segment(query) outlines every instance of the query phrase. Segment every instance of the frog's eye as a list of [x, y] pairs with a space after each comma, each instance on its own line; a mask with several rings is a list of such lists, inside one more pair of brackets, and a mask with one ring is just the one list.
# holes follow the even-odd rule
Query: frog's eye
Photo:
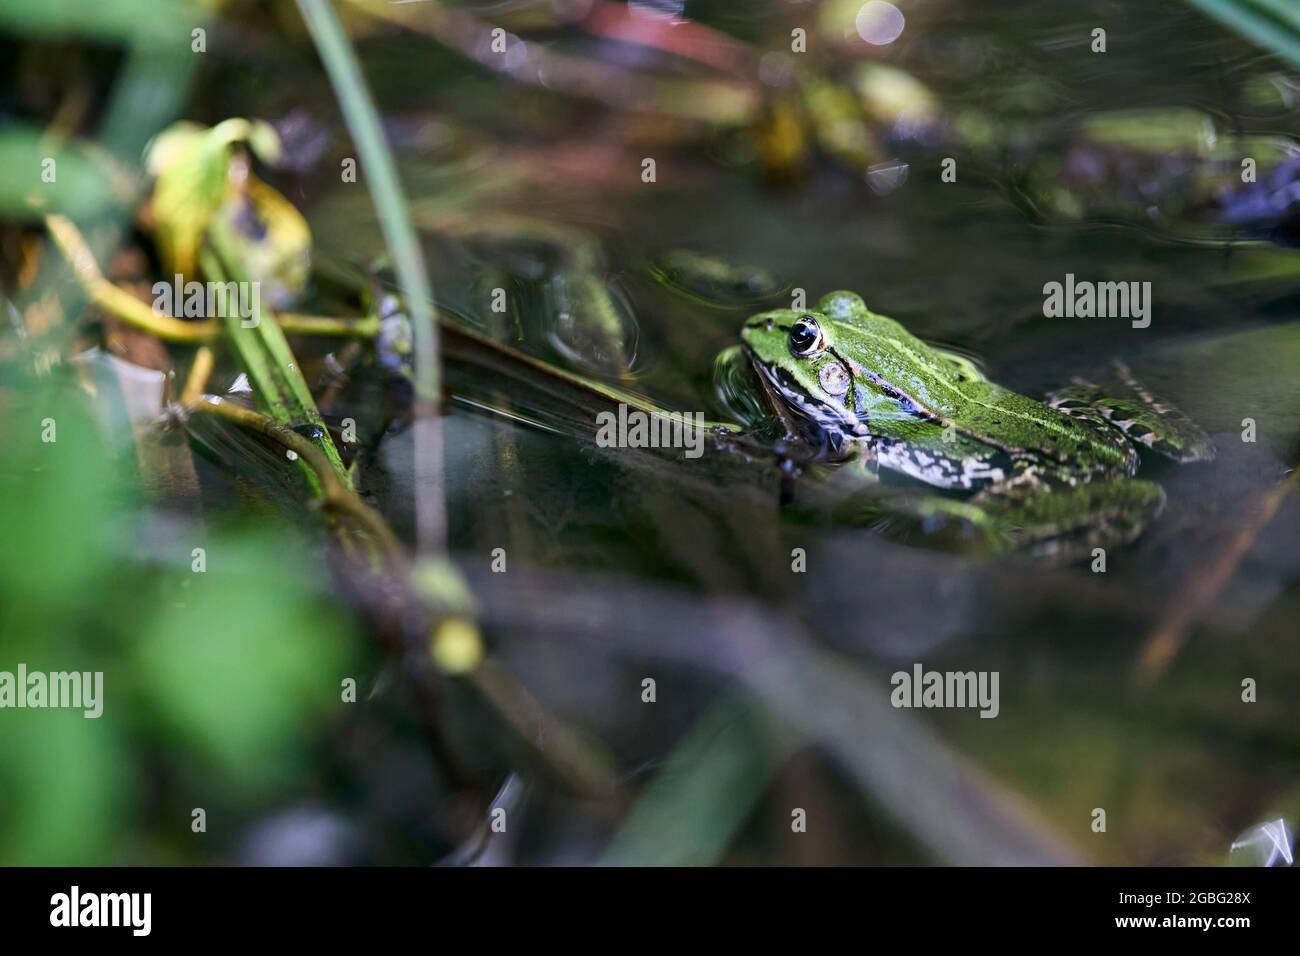
[[806, 357], [820, 350], [825, 344], [819, 324], [810, 316], [803, 316], [792, 326], [789, 335], [789, 342], [791, 353], [797, 357]]

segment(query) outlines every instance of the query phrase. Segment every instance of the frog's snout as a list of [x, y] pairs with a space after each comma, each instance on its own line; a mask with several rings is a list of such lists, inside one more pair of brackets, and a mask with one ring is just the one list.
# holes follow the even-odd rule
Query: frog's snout
[[761, 328], [746, 324], [740, 331], [740, 339], [742, 351], [752, 360], [757, 354], [755, 337]]

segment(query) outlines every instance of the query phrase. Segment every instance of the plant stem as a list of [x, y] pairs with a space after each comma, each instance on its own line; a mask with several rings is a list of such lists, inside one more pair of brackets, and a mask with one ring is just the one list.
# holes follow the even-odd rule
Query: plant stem
[[[100, 308], [129, 325], [169, 342], [188, 345], [211, 342], [220, 337], [220, 323], [214, 319], [184, 320], [158, 313], [131, 294], [115, 285], [103, 276], [92, 252], [76, 225], [62, 215], [48, 215], [45, 220], [47, 228], [61, 252], [72, 266], [87, 295]], [[380, 330], [380, 321], [376, 315], [350, 319], [294, 313], [279, 313], [272, 317], [285, 333], [367, 339], [376, 337]]]
[[213, 369], [214, 363], [214, 352], [209, 346], [202, 346], [196, 352], [182, 392], [180, 401], [183, 406], [189, 406], [198, 401], [202, 394]]
[[440, 393], [440, 361], [438, 335], [433, 306], [433, 294], [390, 149], [382, 131], [379, 116], [360, 69], [357, 58], [329, 0], [298, 0], [298, 5], [334, 89], [361, 162], [413, 329], [416, 398], [414, 432], [417, 499], [417, 550], [440, 555], [445, 550], [446, 520], [441, 480], [442, 462], [442, 436], [435, 399]]
[[1247, 517], [1243, 518], [1214, 559], [1194, 574], [1169, 603], [1165, 613], [1155, 629], [1145, 639], [1134, 675], [1138, 685], [1150, 685], [1169, 667], [1183, 647], [1194, 626], [1235, 575], [1241, 562], [1255, 545], [1260, 534], [1272, 520], [1286, 497], [1300, 485], [1300, 467], [1292, 470], [1288, 478], [1266, 492], [1260, 497]]
[[1226, 25], [1254, 43], [1269, 48], [1296, 66], [1300, 66], [1300, 15], [1289, 0], [1196, 0], [1187, 1], [1207, 15]]
[[338, 337], [347, 337], [368, 339], [377, 337], [380, 331], [380, 319], [376, 316], [367, 316], [356, 319], [342, 319], [334, 317], [281, 312], [274, 315], [275, 322], [286, 333]]
[[260, 310], [254, 313], [251, 326], [224, 301], [227, 279], [248, 282], [237, 248], [231, 248], [229, 242], [215, 232], [209, 237], [214, 240], [215, 250], [204, 250], [200, 255], [200, 264], [204, 275], [216, 282], [222, 298], [220, 305], [227, 340], [234, 346], [252, 383], [258, 404], [277, 422], [284, 425], [314, 425], [318, 431], [312, 444], [322, 452], [342, 482], [350, 487], [348, 473], [320, 415], [297, 361], [282, 332], [275, 323], [262, 321]]
[[156, 313], [147, 305], [104, 278], [92, 253], [80, 232], [70, 220], [61, 215], [47, 215], [44, 223], [62, 253], [72, 266], [86, 292], [93, 302], [111, 314], [136, 327], [170, 341], [188, 344], [210, 341], [219, 335], [220, 325], [214, 320], [187, 321]]
[[377, 544], [384, 562], [393, 566], [405, 566], [405, 554], [401, 544], [382, 517], [362, 501], [359, 496], [340, 479], [331, 462], [310, 440], [261, 413], [210, 394], [202, 394], [184, 406], [192, 413], [211, 414], [268, 437], [302, 460], [315, 473], [324, 507], [351, 521]]

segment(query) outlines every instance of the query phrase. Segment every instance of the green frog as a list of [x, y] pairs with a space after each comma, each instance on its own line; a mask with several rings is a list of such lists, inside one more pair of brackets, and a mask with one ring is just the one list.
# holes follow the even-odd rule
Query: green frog
[[896, 321], [871, 311], [856, 293], [839, 291], [824, 295], [813, 310], [775, 309], [752, 316], [741, 329], [742, 346], [723, 355], [723, 368], [748, 358], [764, 405], [785, 430], [784, 441], [818, 448], [821, 459], [863, 459], [872, 473], [893, 472], [951, 494], [899, 497], [905, 511], [928, 521], [960, 520], [1003, 542], [1044, 552], [1067, 553], [1133, 540], [1163, 508], [1165, 497], [1160, 485], [1136, 478], [1139, 446], [1181, 462], [1212, 460], [1215, 448], [1204, 432], [1180, 411], [1156, 399], [1118, 362], [1114, 391], [1080, 379], [1041, 402], [990, 382], [970, 360], [921, 341]]
[[[1184, 463], [1212, 459], [1215, 448], [1202, 430], [1176, 409], [1153, 398], [1122, 365], [1106, 388], [1080, 379], [1041, 402], [994, 384], [968, 358], [924, 343], [896, 321], [871, 311], [857, 294], [841, 291], [825, 295], [812, 310], [778, 309], [760, 312], [744, 322], [740, 345], [724, 350], [715, 364], [715, 381], [725, 417], [703, 423], [713, 450], [753, 462], [775, 448], [787, 476], [859, 459], [867, 469], [849, 469], [848, 481], [836, 479], [833, 495], [861, 477], [885, 483], [893, 473], [939, 490], [918, 496], [913, 483], [899, 494], [869, 496], [876, 511], [921, 519], [928, 529], [953, 523], [976, 532], [985, 543], [1072, 556], [1084, 549], [1134, 540], [1163, 508], [1166, 496], [1158, 484], [1136, 478], [1139, 446]], [[654, 416], [670, 414], [643, 394], [605, 376], [587, 375], [585, 362], [572, 369], [532, 358], [464, 323], [452, 322], [443, 308], [443, 323], [472, 350], [511, 359], [517, 371], [571, 385], [576, 402], [584, 392], [601, 403], [619, 403]], [[585, 329], [608, 310], [591, 306], [602, 298], [597, 283], [582, 307], [565, 308]], [[573, 275], [595, 274], [593, 269], [568, 269], [551, 276], [552, 287], [575, 288]], [[689, 275], [717, 276], [719, 269], [709, 261]], [[684, 275], [684, 253], [674, 260], [676, 279]]]

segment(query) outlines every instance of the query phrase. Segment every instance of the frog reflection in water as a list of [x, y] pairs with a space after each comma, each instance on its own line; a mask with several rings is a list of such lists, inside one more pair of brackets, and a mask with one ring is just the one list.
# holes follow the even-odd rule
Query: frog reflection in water
[[1001, 538], [1046, 552], [1075, 553], [1078, 548], [1132, 541], [1164, 506], [1161, 486], [1135, 478], [1138, 445], [1181, 462], [1213, 459], [1215, 449], [1203, 431], [1177, 410], [1156, 401], [1118, 364], [1119, 389], [1113, 396], [1082, 380], [1040, 402], [989, 382], [970, 361], [923, 343], [895, 321], [870, 311], [857, 294], [841, 291], [824, 296], [813, 311], [778, 309], [752, 316], [741, 330], [742, 345], [723, 360], [751, 362], [768, 409], [781, 420], [788, 437], [818, 442], [832, 459], [864, 458], [869, 464], [951, 492], [970, 492], [965, 500], [939, 494], [911, 499], [910, 513], [925, 519], [959, 519]]

